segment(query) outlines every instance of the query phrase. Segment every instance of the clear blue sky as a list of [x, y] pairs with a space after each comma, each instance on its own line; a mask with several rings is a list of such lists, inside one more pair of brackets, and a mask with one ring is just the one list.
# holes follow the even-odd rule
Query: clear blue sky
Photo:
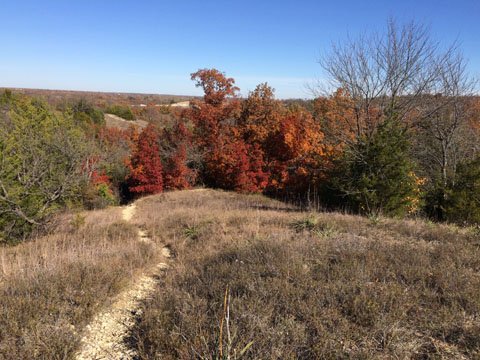
[[472, 73], [480, 75], [480, 0], [410, 0], [274, 1], [186, 0], [182, 1], [112, 0], [80, 1], [54, 0], [0, 0], [0, 86], [105, 91], [183, 94], [200, 94], [189, 79], [189, 74], [199, 68], [214, 67], [235, 78], [244, 96], [259, 83], [266, 81], [276, 89], [277, 97], [309, 97], [304, 84], [322, 75], [317, 60], [319, 56], [333, 42], [361, 32], [384, 28], [388, 17], [392, 16], [401, 21], [414, 19], [429, 25], [434, 36], [446, 44], [458, 39], [461, 43]]

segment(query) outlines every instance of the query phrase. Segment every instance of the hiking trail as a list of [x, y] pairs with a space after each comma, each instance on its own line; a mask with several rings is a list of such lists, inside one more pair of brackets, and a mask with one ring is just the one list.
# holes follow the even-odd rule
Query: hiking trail
[[[128, 287], [115, 297], [111, 305], [99, 312], [86, 327], [84, 336], [82, 337], [80, 349], [75, 356], [76, 360], [120, 360], [135, 359], [137, 355], [133, 349], [129, 348], [127, 341], [131, 329], [135, 323], [135, 319], [141, 314], [141, 303], [153, 293], [157, 284], [157, 279], [168, 267], [167, 262], [160, 262], [153, 267], [149, 268], [140, 276], [134, 279]], [[166, 246], [158, 250], [155, 244], [152, 240], [146, 230], [137, 227], [138, 241], [151, 244], [156, 250], [161, 252], [162, 258], [166, 260], [171, 257], [170, 251]], [[126, 222], [130, 222], [135, 215], [136, 208], [136, 204], [134, 203], [123, 208], [122, 213], [122, 219]]]

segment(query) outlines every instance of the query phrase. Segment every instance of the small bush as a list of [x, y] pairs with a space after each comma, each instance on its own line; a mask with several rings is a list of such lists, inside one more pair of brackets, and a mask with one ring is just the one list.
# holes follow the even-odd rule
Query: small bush
[[199, 230], [198, 226], [194, 225], [190, 226], [187, 225], [184, 230], [184, 235], [188, 238], [192, 240], [194, 240], [198, 239], [199, 235]]
[[81, 214], [77, 213], [78, 214], [75, 214], [70, 222], [71, 227], [73, 232], [77, 232], [81, 227], [85, 225], [85, 216]]
[[119, 202], [118, 196], [114, 194], [108, 184], [104, 183], [95, 184], [85, 183], [80, 193], [81, 197], [81, 202], [84, 208], [89, 210], [98, 209], [102, 209], [108, 206], [118, 204]]
[[335, 226], [326, 222], [320, 221], [316, 217], [309, 216], [307, 218], [295, 221], [296, 222], [291, 223], [291, 227], [298, 233], [306, 231], [310, 232], [320, 237], [329, 237], [333, 235], [336, 231]]
[[317, 224], [317, 220], [316, 219], [312, 217], [307, 218], [296, 221], [291, 224], [292, 228], [296, 230], [295, 231], [299, 232], [306, 231], [304, 230], [310, 231], [314, 230]]

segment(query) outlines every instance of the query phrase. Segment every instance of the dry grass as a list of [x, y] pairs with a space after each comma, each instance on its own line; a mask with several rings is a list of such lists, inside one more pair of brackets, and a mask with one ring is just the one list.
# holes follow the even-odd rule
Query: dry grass
[[[335, 213], [302, 213], [280, 203], [257, 196], [245, 196], [209, 190], [170, 193], [144, 199], [138, 209], [143, 226], [159, 241], [169, 244], [176, 256], [173, 267], [161, 282], [157, 294], [145, 303], [143, 315], [135, 330], [136, 346], [143, 359], [235, 358], [250, 343], [243, 357], [255, 359], [331, 359], [480, 358], [480, 240], [474, 232], [449, 226], [436, 225], [414, 220], [369, 219]], [[225, 291], [229, 288], [229, 321], [223, 320], [225, 313]]]
[[120, 208], [103, 210], [86, 213], [74, 216], [65, 216], [62, 223], [53, 234], [10, 248], [0, 248], [0, 359], [70, 359], [78, 347], [83, 327], [101, 307], [107, 305], [112, 298], [127, 285], [130, 278], [153, 261], [153, 252], [148, 244], [142, 244], [137, 241], [137, 228], [120, 220]]
[[335, 213], [307, 213], [261, 196], [250, 196], [200, 189], [144, 198], [137, 203], [136, 215], [129, 225], [121, 220], [120, 208], [85, 213], [80, 216], [65, 216], [55, 233], [15, 247], [0, 249], [0, 359], [70, 359], [78, 347], [82, 330], [100, 308], [108, 305], [133, 277], [158, 260], [150, 245], [137, 241], [138, 227], [147, 232], [157, 244], [167, 244], [174, 255], [171, 267], [160, 281], [157, 293], [145, 302], [142, 314], [132, 332], [133, 343], [142, 359], [236, 359], [245, 350], [242, 358], [260, 359], [377, 359], [480, 358], [480, 236], [477, 232], [445, 225], [435, 225], [419, 220], [370, 219]]

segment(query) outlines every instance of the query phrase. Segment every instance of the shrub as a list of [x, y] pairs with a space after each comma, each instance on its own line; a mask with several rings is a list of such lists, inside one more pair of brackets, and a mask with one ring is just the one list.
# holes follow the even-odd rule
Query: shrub
[[108, 113], [116, 115], [126, 120], [132, 121], [136, 119], [133, 113], [129, 107], [125, 106], [115, 105], [111, 105], [113, 106], [108, 107], [105, 112]]

